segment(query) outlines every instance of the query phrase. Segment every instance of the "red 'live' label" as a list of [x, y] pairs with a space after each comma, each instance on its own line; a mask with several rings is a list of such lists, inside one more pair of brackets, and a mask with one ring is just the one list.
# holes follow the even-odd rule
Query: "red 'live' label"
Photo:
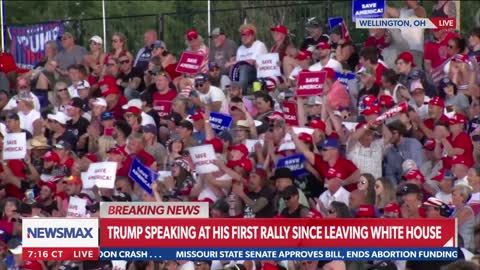
[[455, 29], [456, 27], [456, 18], [430, 18], [431, 22], [438, 28], [436, 29]]

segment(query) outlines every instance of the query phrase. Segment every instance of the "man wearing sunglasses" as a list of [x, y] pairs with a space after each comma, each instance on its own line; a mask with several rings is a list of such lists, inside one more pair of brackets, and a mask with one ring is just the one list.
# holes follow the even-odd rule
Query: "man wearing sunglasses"
[[3, 111], [7, 111], [16, 110], [17, 106], [18, 94], [23, 93], [27, 94], [33, 99], [34, 109], [38, 111], [40, 111], [41, 106], [38, 97], [31, 92], [31, 84], [30, 80], [26, 77], [18, 77], [16, 81], [16, 84], [17, 94], [10, 98], [10, 99], [7, 104], [3, 109]]
[[141, 95], [140, 94], [139, 90], [144, 88], [145, 86], [142, 79], [143, 73], [139, 73], [133, 68], [132, 63], [130, 59], [127, 55], [123, 55], [119, 57], [120, 73], [117, 77], [117, 84], [124, 94], [128, 101], [132, 99], [137, 98]]
[[75, 39], [71, 33], [65, 32], [61, 37], [61, 42], [63, 49], [54, 57], [57, 62], [59, 67], [55, 70], [63, 76], [68, 76], [68, 70], [67, 72], [68, 67], [77, 64], [83, 64], [84, 57], [87, 53], [87, 50], [85, 48], [75, 44]]
[[228, 114], [229, 113], [228, 106], [228, 102], [226, 97], [222, 90], [219, 88], [211, 85], [207, 74], [200, 73], [195, 76], [195, 88], [198, 93], [198, 97], [193, 99], [194, 104], [200, 108], [205, 109], [205, 107], [209, 107], [210, 111], [223, 113]]
[[309, 208], [301, 204], [299, 200], [299, 193], [297, 187], [293, 185], [290, 185], [282, 191], [281, 195], [284, 201], [285, 201], [286, 207], [282, 210], [281, 215], [282, 217], [291, 218], [301, 218], [308, 217], [310, 213]]

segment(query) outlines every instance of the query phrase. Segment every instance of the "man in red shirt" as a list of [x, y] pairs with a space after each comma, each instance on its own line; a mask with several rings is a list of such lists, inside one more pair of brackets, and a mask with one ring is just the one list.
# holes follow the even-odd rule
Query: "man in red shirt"
[[412, 121], [416, 123], [421, 132], [428, 138], [433, 138], [433, 133], [434, 125], [436, 121], [441, 121], [447, 123], [450, 121], [443, 113], [445, 105], [443, 99], [439, 97], [433, 97], [428, 104], [428, 114], [430, 118], [427, 119], [422, 122], [418, 114], [410, 112], [410, 116]]
[[172, 101], [176, 98], [177, 94], [177, 92], [171, 89], [170, 86], [170, 78], [168, 74], [164, 72], [160, 72], [160, 73], [156, 75], [154, 79], [155, 85], [153, 93], [152, 91], [153, 104], [155, 108], [156, 101]]
[[381, 80], [383, 71], [388, 69], [380, 60], [379, 62], [377, 47], [366, 47], [361, 51], [360, 60], [360, 64], [366, 68], [371, 68], [376, 71], [375, 72], [376, 83], [378, 86], [382, 86], [382, 82]]
[[448, 157], [452, 158], [454, 156], [462, 156], [465, 161], [465, 165], [470, 168], [474, 165], [473, 150], [473, 143], [470, 136], [464, 131], [464, 126], [467, 122], [467, 118], [462, 114], [456, 113], [453, 117], [449, 119], [449, 127], [451, 134], [450, 138], [445, 138], [441, 141], [444, 151], [446, 151]]
[[343, 181], [343, 185], [346, 190], [351, 191], [357, 189], [357, 182], [360, 177], [360, 170], [349, 160], [340, 155], [340, 145], [337, 139], [327, 138], [321, 146], [321, 154], [316, 154], [309, 150], [303, 142], [302, 143], [291, 127], [288, 130], [297, 148], [314, 167], [320, 174], [323, 177], [331, 176], [331, 172], [335, 172], [335, 176]]

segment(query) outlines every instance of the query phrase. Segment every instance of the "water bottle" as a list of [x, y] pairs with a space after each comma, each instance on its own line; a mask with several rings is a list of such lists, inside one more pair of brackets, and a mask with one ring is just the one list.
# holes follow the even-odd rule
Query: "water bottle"
[[229, 212], [229, 216], [231, 217], [235, 217], [236, 215], [236, 195], [234, 193], [230, 193], [229, 197], [228, 195]]
[[255, 218], [255, 214], [250, 206], [246, 206], [244, 214], [244, 218]]

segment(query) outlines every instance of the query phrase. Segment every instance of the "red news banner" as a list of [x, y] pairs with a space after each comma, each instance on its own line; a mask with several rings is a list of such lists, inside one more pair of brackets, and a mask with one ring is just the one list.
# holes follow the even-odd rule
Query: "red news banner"
[[201, 248], [232, 247], [320, 247], [398, 247], [453, 247], [457, 246], [455, 219], [384, 219], [380, 220], [376, 219], [181, 219], [164, 219], [160, 220], [148, 219], [108, 219], [100, 219], [100, 247], [176, 247], [180, 248], [193, 247]]

